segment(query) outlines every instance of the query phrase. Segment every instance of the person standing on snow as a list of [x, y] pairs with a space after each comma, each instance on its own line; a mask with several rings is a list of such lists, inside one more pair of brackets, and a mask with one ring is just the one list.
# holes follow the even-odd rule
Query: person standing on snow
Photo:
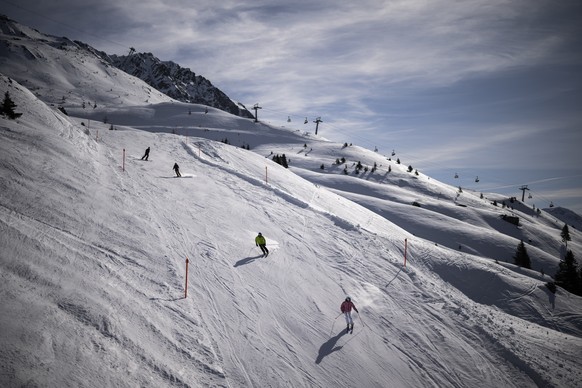
[[264, 257], [266, 257], [269, 253], [268, 249], [266, 247], [266, 241], [263, 235], [259, 232], [256, 238], [255, 239], [256, 246], [260, 247], [260, 248], [263, 253]]
[[179, 172], [179, 167], [177, 163], [175, 163], [173, 167], [174, 172], [175, 170], [176, 176], [177, 177], [181, 177], [180, 170]]
[[352, 332], [353, 330], [353, 324], [354, 326], [353, 320], [351, 316], [351, 313], [352, 309], [359, 313], [356, 307], [352, 301], [351, 302], [351, 297], [347, 296], [344, 302], [341, 304], [340, 309], [342, 313], [344, 313], [347, 325], [346, 333], [348, 332]]
[[148, 147], [145, 151], [144, 155], [142, 156], [141, 160], [144, 160], [144, 157], [146, 161], [148, 160], [150, 151], [150, 147]]

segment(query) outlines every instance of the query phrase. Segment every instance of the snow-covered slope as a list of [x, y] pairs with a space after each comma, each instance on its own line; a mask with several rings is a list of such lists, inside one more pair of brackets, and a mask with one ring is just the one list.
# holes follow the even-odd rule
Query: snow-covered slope
[[130, 105], [171, 101], [171, 98], [152, 88], [142, 81], [108, 64], [106, 60], [91, 53], [65, 37], [60, 38], [49, 36], [7, 19], [2, 19], [0, 23], [2, 36], [0, 42], [0, 72], [16, 80], [48, 104], [82, 106], [86, 109], [92, 109], [97, 106]]
[[582, 229], [582, 217], [576, 213], [568, 209], [561, 207], [552, 207], [544, 209], [545, 211], [559, 220], [563, 223], [575, 228], [579, 230]]
[[[2, 44], [0, 93], [9, 92], [22, 116], [15, 121], [0, 117], [0, 386], [143, 386], [314, 387], [360, 386], [369, 387], [490, 387], [579, 386], [582, 342], [582, 299], [560, 289], [554, 296], [544, 285], [554, 273], [564, 248], [560, 241], [562, 221], [492, 193], [462, 192], [422, 174], [407, 171], [407, 165], [357, 146], [346, 147], [298, 130], [275, 128], [214, 109], [172, 100], [136, 79], [78, 51], [65, 37], [40, 45], [18, 45], [18, 36]], [[338, 306], [349, 293], [359, 310], [353, 335], [347, 333]], [[532, 271], [515, 267], [511, 256], [522, 239], [532, 260]], [[265, 234], [271, 254], [263, 259], [253, 241], [258, 231]], [[580, 253], [581, 232], [572, 228], [568, 248]], [[289, 170], [271, 162], [274, 154], [285, 154], [290, 162]], [[189, 262], [188, 297], [184, 297], [186, 258]], [[47, 39], [32, 29], [21, 30], [31, 38]], [[171, 167], [178, 162], [184, 178], [175, 178]], [[501, 219], [505, 216], [519, 217], [519, 227]], [[140, 160], [146, 147], [151, 147], [150, 161]], [[354, 173], [358, 161], [369, 169]]]
[[251, 113], [234, 102], [206, 79], [172, 62], [162, 62], [151, 54], [135, 54], [128, 57], [110, 56], [106, 53], [96, 50], [87, 44], [66, 38], [47, 35], [0, 15], [0, 72], [9, 76], [26, 86], [46, 103], [64, 106], [81, 106], [85, 109], [92, 109], [97, 106], [120, 106], [162, 102], [175, 100], [194, 102], [215, 107], [243, 117], [252, 117]]
[[[559, 290], [555, 297], [542, 286], [549, 277], [438, 245], [398, 226], [371, 209], [375, 196], [359, 205], [343, 194], [355, 192], [342, 174], [322, 173], [333, 190], [301, 178], [298, 169], [326, 142], [243, 120], [214, 109], [204, 115], [202, 106], [177, 103], [131, 107], [107, 112], [114, 126], [93, 120], [69, 118], [39, 100], [23, 86], [2, 76], [2, 90], [8, 90], [23, 115], [17, 122], [1, 119], [0, 210], [0, 291], [2, 295], [0, 373], [3, 386], [306, 386], [390, 386], [407, 387], [430, 386], [575, 386], [580, 382], [581, 299]], [[348, 293], [359, 307], [354, 334], [345, 334], [339, 304]], [[414, 191], [420, 200], [431, 195], [410, 186], [394, 188], [392, 206], [403, 206]], [[291, 160], [294, 169], [286, 169], [270, 161], [268, 149], [297, 151]], [[266, 236], [271, 255], [261, 258], [253, 240], [259, 230]], [[250, 144], [257, 152], [206, 139], [227, 136]], [[416, 225], [429, 218], [410, 207], [409, 219]], [[184, 299], [185, 259], [189, 259], [189, 294]], [[361, 184], [360, 196], [370, 191], [366, 178], [348, 177]], [[197, 115], [203, 126], [176, 125]], [[176, 161], [181, 167], [183, 179], [174, 178], [171, 168]], [[444, 221], [439, 225], [442, 235], [457, 233]], [[302, 141], [318, 145], [306, 156]], [[152, 150], [148, 162], [139, 159], [148, 145]], [[407, 267], [403, 266], [404, 239], [407, 239]], [[479, 233], [467, 228], [462, 232], [468, 236]], [[436, 192], [447, 188], [434, 182]]]

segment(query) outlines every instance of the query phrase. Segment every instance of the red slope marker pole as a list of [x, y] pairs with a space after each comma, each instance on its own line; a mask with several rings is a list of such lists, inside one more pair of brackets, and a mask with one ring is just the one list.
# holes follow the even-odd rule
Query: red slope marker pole
[[188, 284], [188, 272], [189, 260], [190, 259], [186, 258], [186, 268], [185, 283], [185, 287], [184, 298], [187, 298]]
[[268, 176], [267, 171], [268, 167], [266, 165], [265, 170], [265, 181], [267, 185], [268, 183]]
[[407, 239], [405, 239], [404, 257], [404, 266], [406, 269], [407, 255]]

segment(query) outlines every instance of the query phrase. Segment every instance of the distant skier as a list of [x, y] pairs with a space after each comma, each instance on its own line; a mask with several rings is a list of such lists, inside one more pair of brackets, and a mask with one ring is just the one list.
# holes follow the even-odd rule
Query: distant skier
[[341, 304], [340, 309], [342, 313], [344, 313], [347, 325], [346, 333], [349, 332], [353, 332], [353, 328], [354, 324], [352, 319], [351, 314], [352, 309], [359, 313], [356, 307], [351, 300], [351, 297], [347, 296], [344, 302]]
[[175, 163], [173, 167], [174, 172], [175, 170], [176, 176], [177, 177], [181, 177], [180, 170], [179, 172], [179, 167], [177, 163]]
[[264, 257], [266, 257], [269, 253], [268, 249], [266, 247], [266, 240], [263, 235], [259, 232], [256, 238], [255, 239], [256, 246], [260, 247], [260, 248], [263, 253]]
[[150, 147], [148, 147], [145, 151], [144, 155], [142, 156], [141, 160], [144, 160], [144, 157], [147, 162], [148, 160], [150, 151]]

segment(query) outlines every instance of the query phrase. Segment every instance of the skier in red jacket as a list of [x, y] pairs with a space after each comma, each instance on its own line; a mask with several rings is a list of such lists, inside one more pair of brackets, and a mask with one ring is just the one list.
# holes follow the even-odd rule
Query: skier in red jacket
[[351, 302], [351, 297], [347, 296], [345, 300], [340, 306], [341, 312], [345, 314], [344, 315], [346, 320], [347, 326], [346, 332], [352, 332], [353, 330], [353, 324], [354, 326], [353, 320], [351, 316], [351, 313], [352, 309], [359, 313], [356, 307], [352, 301]]

